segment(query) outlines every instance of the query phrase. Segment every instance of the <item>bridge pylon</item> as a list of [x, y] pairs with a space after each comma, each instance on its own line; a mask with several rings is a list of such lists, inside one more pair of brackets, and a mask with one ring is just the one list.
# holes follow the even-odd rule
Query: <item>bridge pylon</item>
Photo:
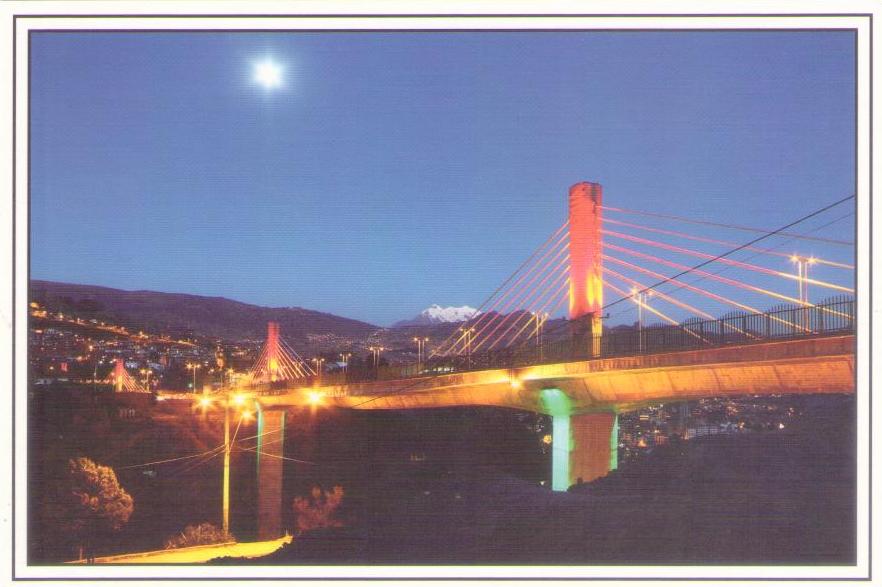
[[599, 356], [601, 347], [603, 292], [601, 225], [602, 217], [602, 186], [596, 183], [582, 182], [572, 186], [569, 191], [569, 230], [570, 286], [569, 315], [573, 344], [588, 349], [589, 356]]
[[123, 359], [117, 358], [115, 361], [115, 365], [113, 370], [105, 381], [113, 385], [115, 392], [147, 392], [144, 388], [136, 382], [134, 378], [127, 372]]
[[280, 328], [277, 322], [269, 321], [267, 325], [267, 338], [260, 354], [249, 372], [252, 381], [262, 383], [274, 383], [280, 381], [288, 381], [303, 378], [315, 373], [309, 366], [280, 336]]

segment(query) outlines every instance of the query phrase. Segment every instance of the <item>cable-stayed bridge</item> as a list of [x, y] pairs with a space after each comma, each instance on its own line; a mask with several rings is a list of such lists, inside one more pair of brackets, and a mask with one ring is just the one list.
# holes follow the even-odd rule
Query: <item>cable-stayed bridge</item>
[[[604, 206], [600, 184], [583, 182], [569, 189], [569, 217], [481, 306], [477, 314], [410, 364], [382, 366], [331, 373], [315, 370], [281, 339], [277, 324], [269, 324], [267, 341], [244, 386], [235, 391], [258, 404], [263, 425], [279, 433], [284, 427], [284, 407], [318, 403], [352, 409], [409, 409], [477, 405], [519, 408], [553, 416], [553, 489], [564, 490], [578, 480], [588, 482], [616, 467], [617, 413], [646, 403], [734, 395], [772, 395], [798, 393], [854, 393], [855, 313], [852, 264], [820, 256], [781, 251], [783, 243], [799, 249], [844, 247], [850, 255], [854, 243], [818, 236], [816, 232], [853, 214], [849, 213], [807, 231], [801, 230], [808, 219], [828, 220], [821, 215], [852, 199], [848, 197], [773, 231]], [[272, 524], [281, 481], [281, 460], [260, 473], [262, 521]], [[637, 309], [637, 326], [608, 327], [612, 313]], [[662, 227], [619, 218], [641, 215], [664, 223]], [[723, 229], [750, 234], [746, 242], [722, 237]], [[703, 232], [674, 230], [675, 223], [701, 225]], [[840, 280], [816, 277], [814, 273], [837, 274]], [[644, 324], [644, 316], [653, 316], [660, 324]], [[282, 443], [277, 440], [273, 449], [280, 457]], [[771, 247], [770, 237], [787, 239]], [[823, 301], [810, 302], [809, 287], [814, 294]]]

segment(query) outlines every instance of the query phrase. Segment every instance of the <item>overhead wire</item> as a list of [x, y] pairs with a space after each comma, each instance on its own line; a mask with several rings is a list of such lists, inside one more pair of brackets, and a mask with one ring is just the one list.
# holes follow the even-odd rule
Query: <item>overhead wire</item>
[[[729, 259], [716, 259], [721, 263], [738, 267], [751, 271], [803, 282], [821, 287], [854, 294], [854, 289], [823, 281], [800, 276], [737, 260]], [[714, 257], [713, 255], [678, 246], [633, 236], [614, 231], [600, 230], [604, 234], [633, 242], [701, 258], [709, 259]]]
[[[695, 241], [728, 246], [737, 246], [738, 243], [694, 235], [682, 232], [625, 222], [604, 217], [603, 222], [634, 228], [645, 231], [677, 237]], [[786, 258], [793, 257], [790, 254], [775, 250], [784, 244], [770, 248], [752, 247], [754, 246], [745, 247], [746, 250], [755, 251], [761, 254]], [[853, 270], [854, 266], [849, 264], [831, 261], [818, 257], [814, 257], [815, 262], [829, 266], [839, 268]], [[790, 242], [797, 239], [788, 239], [785, 243]], [[810, 233], [802, 233], [804, 236]], [[850, 213], [844, 217], [854, 214]]]
[[[852, 194], [815, 210], [793, 221], [774, 230], [769, 231], [736, 247], [731, 248], [711, 259], [706, 260], [671, 276], [666, 276], [658, 282], [646, 287], [643, 291], [657, 288], [678, 278], [710, 264], [717, 260], [731, 255], [766, 239], [778, 235], [790, 236], [799, 239], [801, 235], [783, 232], [788, 229], [804, 222], [850, 200], [854, 199], [856, 195]], [[619, 304], [631, 296], [625, 296], [604, 305], [601, 309], [607, 309]], [[565, 323], [554, 330], [554, 332], [564, 327]], [[826, 240], [824, 239], [812, 238], [811, 240]], [[846, 244], [842, 241], [838, 244]]]
[[[774, 230], [770, 230], [747, 226], [707, 221], [667, 214], [635, 210], [624, 208], [605, 206], [601, 206], [603, 210], [642, 215], [661, 218], [694, 224], [704, 225], [765, 234], [763, 238], [777, 234], [799, 239], [816, 241], [846, 246], [854, 246], [853, 241], [848, 241], [818, 237], [810, 237], [792, 233], [783, 232], [786, 228]], [[738, 248], [744, 248], [748, 245], [743, 245]], [[846, 199], [853, 199], [853, 195]]]

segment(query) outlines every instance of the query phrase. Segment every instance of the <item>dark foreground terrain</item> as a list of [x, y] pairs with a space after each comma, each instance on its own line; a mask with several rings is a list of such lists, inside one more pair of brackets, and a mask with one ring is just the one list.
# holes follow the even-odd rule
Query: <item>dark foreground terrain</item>
[[709, 437], [668, 445], [640, 460], [630, 462], [601, 480], [558, 493], [489, 468], [464, 476], [444, 474], [413, 479], [380, 475], [373, 482], [371, 502], [359, 505], [345, 527], [309, 531], [288, 546], [262, 559], [216, 561], [235, 564], [522, 564], [666, 563], [680, 564], [853, 564], [855, 557], [855, 524], [854, 403], [851, 398], [835, 397], [820, 402], [789, 430]]

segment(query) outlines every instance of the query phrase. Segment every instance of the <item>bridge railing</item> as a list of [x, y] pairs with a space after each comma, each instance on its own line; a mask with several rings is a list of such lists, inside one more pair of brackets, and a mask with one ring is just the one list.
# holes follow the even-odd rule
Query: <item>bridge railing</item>
[[346, 372], [328, 373], [302, 380], [302, 385], [342, 385], [350, 383], [432, 376], [459, 372], [566, 362], [602, 358], [610, 358], [679, 351], [779, 340], [850, 333], [854, 331], [854, 299], [840, 296], [812, 306], [781, 306], [762, 313], [734, 313], [712, 320], [693, 319], [677, 325], [652, 325], [641, 328], [622, 326], [607, 329], [596, 344], [588, 338], [576, 339], [568, 336], [538, 344], [532, 340], [521, 345], [485, 352], [452, 356], [437, 356], [420, 363], [381, 365], [377, 367], [351, 367]]
[[[338, 376], [339, 384], [363, 381], [399, 379], [457, 372], [522, 366], [602, 358], [620, 357], [705, 348], [854, 332], [854, 299], [846, 297], [837, 297], [812, 306], [781, 306], [762, 313], [733, 313], [714, 320], [693, 319], [677, 325], [650, 325], [640, 329], [632, 327], [614, 327], [603, 333], [597, 345], [584, 338], [580, 340], [565, 338], [537, 344], [531, 341], [521, 345], [487, 352], [432, 358], [419, 364], [392, 365], [354, 370]], [[592, 354], [593, 349], [599, 349], [599, 354]]]

